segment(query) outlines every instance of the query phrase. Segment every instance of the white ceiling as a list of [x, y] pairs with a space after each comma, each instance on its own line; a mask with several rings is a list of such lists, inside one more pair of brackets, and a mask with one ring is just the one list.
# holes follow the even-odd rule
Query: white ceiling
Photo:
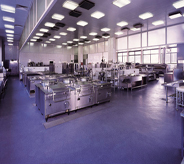
[[[131, 3], [124, 7], [120, 8], [112, 4], [113, 0], [90, 0], [95, 3], [95, 6], [89, 10], [84, 9], [79, 7], [75, 9], [83, 13], [80, 17], [76, 18], [69, 15], [70, 10], [62, 7], [64, 0], [58, 0], [48, 14], [47, 14], [38, 27], [30, 38], [31, 40], [39, 30], [41, 28], [47, 28], [44, 26], [45, 22], [54, 22], [52, 23], [61, 22], [67, 25], [59, 30], [60, 31], [55, 31], [49, 30], [49, 33], [51, 33], [51, 36], [47, 38], [41, 38], [43, 39], [42, 43], [44, 43], [55, 35], [59, 35], [60, 32], [67, 32], [68, 34], [67, 36], [63, 36], [59, 39], [52, 43], [56, 44], [60, 44], [64, 42], [78, 38], [83, 35], [87, 36], [89, 40], [93, 40], [94, 36], [89, 36], [89, 32], [97, 32], [99, 36], [105, 33], [101, 31], [101, 28], [108, 27], [112, 31], [108, 32], [111, 36], [115, 36], [114, 32], [120, 31], [121, 27], [117, 26], [116, 24], [121, 21], [125, 21], [128, 22], [128, 27], [132, 28], [135, 23], [141, 23], [145, 26], [141, 29], [144, 31], [156, 28], [165, 26], [166, 24], [154, 27], [151, 23], [158, 20], [162, 20], [169, 25], [175, 24], [179, 23], [184, 22], [184, 17], [179, 18], [172, 20], [168, 17], [168, 13], [176, 11], [172, 4], [177, 0], [131, 0]], [[13, 24], [18, 24], [24, 26], [27, 16], [27, 11], [20, 10], [16, 10], [16, 14], [7, 13], [0, 11], [1, 16], [0, 23], [0, 30], [1, 36], [6, 37], [5, 32], [4, 23], [2, 20], [3, 15], [8, 16], [13, 15], [15, 18], [15, 23]], [[10, 5], [15, 6], [19, 4], [30, 7], [32, 0], [1, 0], [1, 5], [2, 3]], [[90, 14], [96, 11], [100, 11], [106, 14], [104, 17], [100, 19], [91, 18]], [[140, 19], [139, 15], [146, 12], [150, 12], [154, 15], [152, 18], [145, 20]], [[54, 20], [51, 18], [54, 13], [62, 14], [66, 17], [61, 21]], [[20, 36], [22, 32], [22, 28], [16, 26], [15, 31], [15, 40], [20, 40]], [[78, 26], [76, 23], [80, 20], [87, 21], [88, 25], [84, 27]], [[77, 30], [74, 32], [70, 32], [66, 30], [68, 26], [75, 27]], [[72, 0], [79, 3], [83, 0]], [[129, 34], [137, 33], [130, 30]], [[179, 9], [183, 14], [184, 8]], [[123, 35], [127, 35], [126, 31]]]

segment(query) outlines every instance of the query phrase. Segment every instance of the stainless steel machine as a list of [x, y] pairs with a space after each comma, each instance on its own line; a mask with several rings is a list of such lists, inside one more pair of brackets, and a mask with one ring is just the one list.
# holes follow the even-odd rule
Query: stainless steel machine
[[184, 79], [183, 69], [181, 68], [175, 68], [173, 71], [173, 72], [164, 73], [164, 82], [168, 82], [166, 83], [175, 81], [179, 80]]

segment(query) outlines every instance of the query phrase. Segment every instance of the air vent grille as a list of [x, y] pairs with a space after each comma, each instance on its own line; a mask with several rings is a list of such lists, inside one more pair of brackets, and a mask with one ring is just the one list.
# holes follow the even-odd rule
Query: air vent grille
[[72, 11], [71, 12], [70, 10], [69, 15], [74, 17], [78, 17], [82, 15], [82, 12], [74, 10]]
[[95, 6], [95, 3], [92, 2], [87, 0], [83, 0], [79, 5], [80, 7], [85, 9], [88, 10]]

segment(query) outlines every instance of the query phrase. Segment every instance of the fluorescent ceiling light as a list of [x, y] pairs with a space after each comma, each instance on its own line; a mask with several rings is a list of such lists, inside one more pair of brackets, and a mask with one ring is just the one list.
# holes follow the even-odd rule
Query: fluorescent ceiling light
[[98, 34], [96, 32], [92, 32], [88, 34], [92, 36], [94, 36]]
[[77, 44], [81, 45], [85, 44], [80, 42]]
[[67, 45], [67, 43], [62, 43], [62, 45]]
[[172, 19], [178, 18], [182, 16], [181, 12], [177, 12], [175, 13], [176, 12], [169, 14], [169, 18]]
[[55, 46], [58, 48], [59, 48], [63, 47], [60, 45]]
[[76, 30], [76, 28], [70, 27], [67, 28], [68, 31], [72, 31], [72, 32]]
[[110, 37], [110, 35], [108, 36], [103, 36], [101, 37], [106, 39]]
[[30, 41], [34, 41], [35, 43], [36, 39], [30, 39]]
[[1, 10], [6, 12], [15, 13], [15, 8], [14, 7], [2, 4], [1, 5]]
[[91, 14], [91, 17], [93, 17], [97, 19], [99, 19], [105, 16], [105, 14], [99, 11], [95, 11], [95, 12]]
[[45, 34], [41, 33], [36, 33], [37, 36], [43, 36]]
[[101, 31], [108, 32], [106, 31], [110, 31], [110, 28], [102, 28]]
[[77, 25], [84, 26], [85, 26], [89, 23], [84, 21], [79, 21], [78, 20]]
[[44, 32], [48, 32], [50, 30], [42, 28], [38, 31]]
[[62, 37], [55, 35], [54, 38], [58, 39]]
[[143, 20], [153, 17], [153, 14], [149, 12], [145, 12], [147, 13], [144, 13], [138, 16], [140, 17], [138, 18], [145, 19]]
[[130, 3], [132, 2], [129, 0], [114, 0], [113, 3], [115, 5], [119, 7], [120, 8], [124, 6], [129, 4]]
[[50, 41], [46, 41], [46, 43], [52, 43]]
[[73, 41], [79, 41], [79, 39], [73, 39]]
[[68, 34], [64, 32], [63, 32], [62, 32], [59, 34], [64, 36]]
[[90, 43], [92, 41], [85, 41], [85, 43]]
[[71, 49], [72, 47], [71, 46], [67, 46], [67, 49]]
[[79, 46], [77, 44], [73, 46]]
[[79, 5], [77, 3], [70, 0], [68, 0], [63, 3], [63, 7], [68, 9], [72, 10], [76, 9]]
[[14, 37], [14, 35], [10, 34], [5, 34], [9, 37]]
[[54, 27], [55, 25], [55, 24], [50, 22], [46, 22], [45, 25], [45, 26], [50, 27]]
[[97, 38], [92, 39], [95, 41], [96, 41], [100, 40]]
[[71, 41], [67, 41], [67, 43], [74, 43]]
[[79, 38], [85, 39], [88, 37], [86, 36], [82, 36]]
[[175, 2], [174, 1], [173, 6], [177, 9], [184, 7], [184, 0], [180, 0]]
[[55, 41], [56, 40], [52, 38], [48, 39], [51, 41]]
[[42, 44], [43, 47], [47, 47], [47, 44]]
[[140, 28], [132, 28], [129, 30], [136, 31], [140, 30]]
[[9, 42], [13, 42], [13, 40], [6, 40]]
[[39, 39], [41, 37], [36, 36], [32, 37], [35, 39]]
[[122, 21], [116, 24], [121, 27], [124, 26], [128, 25], [128, 23], [124, 21]]
[[159, 25], [164, 24], [164, 21], [160, 20], [156, 21], [151, 23], [155, 26]]
[[34, 43], [30, 42], [30, 46], [34, 46]]
[[64, 17], [64, 16], [60, 14], [56, 14], [56, 13], [52, 15], [52, 19], [60, 20], [61, 21]]
[[5, 26], [4, 24], [5, 28], [14, 29], [14, 26], [13, 25], [5, 24]]
[[13, 44], [12, 43], [8, 43], [8, 45], [12, 46]]
[[5, 30], [6, 33], [14, 33], [14, 31], [12, 30]]
[[14, 40], [14, 38], [8, 37], [6, 38], [9, 40]]
[[3, 16], [3, 20], [9, 22], [15, 22], [15, 19], [11, 17], [9, 17]]
[[115, 35], [122, 35], [124, 33], [120, 31], [118, 32], [116, 32]]

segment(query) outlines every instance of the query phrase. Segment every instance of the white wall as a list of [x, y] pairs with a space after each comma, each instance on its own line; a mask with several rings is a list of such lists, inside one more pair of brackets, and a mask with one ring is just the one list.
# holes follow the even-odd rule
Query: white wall
[[19, 50], [18, 51], [18, 46], [10, 46], [6, 45], [5, 48], [5, 60], [18, 60]]

